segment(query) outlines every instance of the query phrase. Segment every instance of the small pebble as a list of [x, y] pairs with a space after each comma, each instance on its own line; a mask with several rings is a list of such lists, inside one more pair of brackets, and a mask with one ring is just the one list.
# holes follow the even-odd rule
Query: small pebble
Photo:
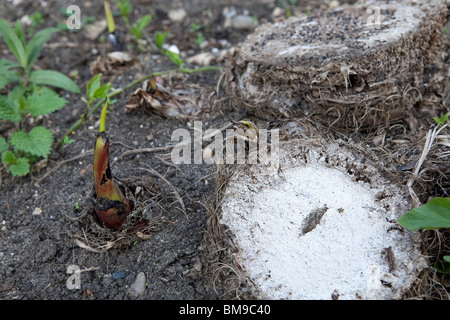
[[232, 18], [232, 28], [240, 30], [251, 29], [257, 26], [258, 23], [257, 20], [250, 16], [244, 15], [238, 15]]
[[169, 19], [174, 22], [180, 22], [187, 16], [187, 12], [182, 8], [178, 9], [174, 9], [169, 11], [168, 14]]
[[179, 55], [180, 53], [180, 52], [179, 48], [175, 45], [171, 45], [167, 50]]
[[138, 297], [142, 296], [145, 292], [146, 286], [146, 278], [144, 273], [142, 272], [140, 272], [137, 276], [135, 282], [132, 284], [131, 285], [129, 290], [129, 294], [134, 297]]
[[126, 277], [126, 272], [124, 271], [117, 271], [113, 273], [112, 272], [111, 277], [114, 279], [122, 279]]

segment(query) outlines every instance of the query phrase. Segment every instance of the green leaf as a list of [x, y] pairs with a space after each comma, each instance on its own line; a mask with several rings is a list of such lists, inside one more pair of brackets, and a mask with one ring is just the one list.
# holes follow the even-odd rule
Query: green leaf
[[96, 90], [94, 94], [94, 98], [98, 99], [102, 99], [106, 98], [107, 95], [110, 88], [111, 88], [111, 84], [109, 83], [107, 83], [105, 84]]
[[20, 75], [18, 71], [13, 69], [21, 66], [12, 61], [5, 59], [0, 59], [0, 89], [4, 88], [6, 85], [12, 82], [19, 82], [21, 78], [20, 79]]
[[422, 229], [429, 229], [450, 228], [450, 198], [435, 198], [427, 203], [417, 208], [415, 208], [406, 213], [405, 215], [398, 219], [398, 222], [406, 228], [411, 231]]
[[5, 19], [0, 19], [0, 34], [2, 35], [3, 39], [22, 67], [26, 70], [27, 62], [25, 49], [21, 41], [14, 30], [10, 27]]
[[29, 80], [33, 83], [38, 84], [49, 85], [57, 87], [68, 91], [76, 93], [80, 93], [80, 89], [73, 80], [61, 73], [57, 71], [51, 70], [36, 70], [31, 73]]
[[200, 31], [197, 35], [197, 37], [194, 42], [199, 46], [201, 46], [206, 40], [202, 33]]
[[434, 265], [434, 267], [439, 273], [444, 274], [450, 274], [450, 263], [438, 262], [437, 261]]
[[201, 28], [201, 26], [199, 24], [195, 23], [191, 23], [190, 28], [191, 29], [188, 31], [193, 32], [200, 30]]
[[450, 262], [450, 256], [443, 256], [443, 259], [448, 262]]
[[34, 35], [29, 42], [26, 47], [26, 52], [28, 69], [30, 69], [33, 64], [39, 55], [45, 43], [46, 42], [50, 39], [53, 33], [60, 30], [57, 28], [48, 28], [41, 30]]
[[11, 135], [10, 142], [13, 146], [19, 150], [30, 153], [31, 155], [40, 156], [46, 158], [50, 152], [53, 141], [53, 135], [47, 128], [40, 126], [33, 128], [28, 134], [23, 130], [17, 131]]
[[149, 24], [152, 18], [152, 15], [148, 14], [143, 17], [136, 23], [134, 27], [131, 28], [131, 32], [139, 41], [142, 37], [142, 32], [145, 27]]
[[101, 84], [100, 79], [102, 75], [101, 73], [97, 74], [96, 74], [87, 85], [86, 94], [86, 95], [90, 100], [94, 99], [94, 94], [99, 87], [100, 89]]
[[4, 137], [0, 137], [0, 153], [2, 153], [8, 149], [9, 147], [9, 145]]
[[138, 30], [143, 31], [144, 28], [151, 22], [152, 16], [151, 14], [147, 14], [138, 21], [135, 26]]
[[13, 176], [22, 176], [28, 174], [30, 171], [30, 164], [27, 158], [22, 157], [18, 158], [16, 158], [15, 154], [11, 151], [6, 151], [4, 152], [3, 152], [1, 157], [2, 163], [6, 164], [8, 166], [8, 170], [12, 173]]
[[2, 163], [6, 164], [8, 166], [8, 170], [12, 173], [13, 176], [22, 176], [28, 174], [30, 171], [30, 164], [27, 158], [22, 157], [18, 158], [16, 158], [15, 154], [11, 151], [6, 151], [4, 152], [3, 152], [1, 157]]
[[163, 32], [163, 33], [156, 31], [155, 34], [155, 44], [159, 49], [163, 49], [163, 46], [165, 42], [165, 40], [168, 34], [168, 31]]
[[70, 139], [68, 136], [64, 136], [64, 138], [62, 139], [58, 139], [59, 142], [63, 144], [61, 145], [68, 145], [72, 144], [75, 140], [74, 139]]
[[20, 112], [20, 105], [14, 101], [7, 98], [7, 97], [0, 95], [0, 119], [7, 120], [14, 122], [20, 122], [22, 119]]
[[131, 10], [131, 5], [129, 1], [127, 0], [123, 0], [116, 3], [118, 4], [119, 10], [122, 16], [127, 17], [128, 17], [129, 14]]
[[18, 158], [15, 164], [11, 165], [8, 166], [8, 170], [12, 173], [13, 176], [24, 176], [30, 172], [30, 164], [27, 158], [21, 157], [22, 158]]
[[166, 50], [166, 54], [172, 61], [173, 62], [179, 67], [181, 67], [184, 62], [185, 61], [180, 58], [179, 54], [173, 52], [169, 50]]
[[21, 42], [24, 48], [26, 44], [26, 38], [21, 21], [19, 20], [17, 20], [15, 25], [15, 29], [14, 30], [17, 36]]
[[33, 90], [32, 94], [27, 97], [26, 102], [26, 110], [33, 116], [37, 116], [51, 113], [64, 107], [67, 101], [59, 96], [56, 92], [46, 87], [41, 87]]
[[17, 160], [15, 154], [11, 151], [7, 151], [3, 152], [1, 157], [2, 163], [7, 165], [11, 165], [15, 164]]
[[447, 121], [449, 117], [450, 112], [447, 112], [444, 116], [440, 118], [434, 117], [433, 118], [434, 121], [439, 125], [439, 124], [444, 125]]

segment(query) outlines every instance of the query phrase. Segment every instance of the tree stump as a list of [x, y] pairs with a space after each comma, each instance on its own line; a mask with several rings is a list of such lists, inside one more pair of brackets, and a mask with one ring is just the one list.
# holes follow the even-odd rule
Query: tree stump
[[363, 150], [342, 141], [331, 142], [319, 137], [311, 138], [291, 139], [280, 143], [279, 154], [279, 169], [273, 174], [268, 174], [263, 165], [224, 167], [219, 170], [217, 204], [210, 222], [209, 232], [219, 243], [221, 262], [215, 274], [224, 270], [233, 270], [234, 274], [225, 279], [240, 279], [224, 286], [226, 291], [250, 294], [250, 298], [265, 299], [306, 299], [310, 300], [335, 299], [401, 299], [427, 263], [420, 250], [420, 234], [407, 232], [397, 223], [397, 219], [410, 209], [409, 193], [399, 177], [383, 169], [379, 163]]
[[304, 18], [293, 18], [280, 22], [263, 25], [256, 29], [229, 59], [225, 89], [236, 107], [243, 108], [252, 114], [268, 119], [284, 117], [312, 116], [322, 123], [349, 130], [369, 130], [401, 121], [427, 91], [434, 90], [443, 80], [446, 72], [440, 59], [445, 45], [444, 31], [447, 8], [442, 0], [424, 1], [365, 1], [325, 11], [321, 11]]

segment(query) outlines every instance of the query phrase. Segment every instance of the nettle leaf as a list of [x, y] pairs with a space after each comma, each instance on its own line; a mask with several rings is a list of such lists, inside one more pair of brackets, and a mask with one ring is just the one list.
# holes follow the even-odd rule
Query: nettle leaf
[[26, 67], [27, 62], [25, 49], [22, 42], [17, 35], [14, 29], [10, 27], [5, 19], [0, 19], [0, 33], [3, 39], [22, 67]]
[[0, 153], [2, 153], [8, 149], [9, 147], [9, 145], [4, 137], [0, 137]]
[[32, 83], [40, 85], [48, 85], [57, 87], [68, 91], [76, 93], [80, 93], [80, 89], [75, 82], [65, 75], [57, 71], [51, 70], [37, 70], [32, 72], [29, 79]]
[[0, 119], [7, 120], [14, 122], [19, 122], [23, 119], [22, 118], [20, 114], [20, 105], [14, 101], [7, 98], [7, 97], [0, 95]]
[[39, 55], [45, 43], [46, 42], [50, 39], [53, 33], [59, 30], [58, 28], [48, 28], [41, 30], [34, 35], [29, 42], [26, 47], [26, 52], [28, 67], [30, 68], [33, 64]]
[[23, 158], [25, 157], [16, 158], [15, 154], [11, 151], [7, 151], [3, 152], [1, 157], [2, 163], [6, 164], [8, 166], [8, 170], [12, 173], [13, 176], [23, 176], [29, 173], [30, 171], [30, 164], [28, 160], [29, 159]]
[[26, 102], [26, 108], [29, 113], [33, 116], [37, 116], [51, 113], [64, 107], [67, 102], [66, 100], [60, 97], [57, 93], [50, 89], [45, 87], [40, 87], [40, 88], [33, 90], [32, 94], [27, 97]]
[[53, 134], [46, 128], [42, 126], [34, 127], [28, 134], [23, 130], [17, 131], [11, 135], [10, 139], [10, 143], [17, 149], [31, 154], [32, 155], [39, 156], [47, 158], [48, 154], [50, 153], [53, 141]]
[[18, 158], [15, 164], [8, 166], [8, 170], [12, 173], [13, 176], [24, 176], [30, 172], [30, 164], [27, 158], [26, 158], [20, 157], [22, 158]]
[[12, 61], [5, 59], [0, 59], [0, 75], [1, 73], [0, 82], [0, 89], [4, 88], [6, 85], [12, 82], [19, 82], [21, 78], [19, 72], [12, 68], [16, 68], [20, 66], [16, 63]]
[[439, 197], [431, 200], [427, 203], [417, 208], [415, 208], [406, 213], [405, 215], [398, 219], [398, 222], [406, 228], [411, 231], [422, 229], [429, 229], [450, 228], [450, 198], [439, 198]]
[[1, 157], [2, 163], [7, 165], [11, 165], [15, 164], [17, 160], [15, 154], [11, 151], [7, 151], [3, 152]]

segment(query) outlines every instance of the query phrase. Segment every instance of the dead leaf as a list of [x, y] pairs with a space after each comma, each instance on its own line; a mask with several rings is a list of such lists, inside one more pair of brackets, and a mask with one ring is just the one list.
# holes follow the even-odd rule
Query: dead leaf
[[233, 46], [232, 48], [214, 51], [208, 52], [203, 52], [191, 57], [187, 59], [187, 62], [190, 63], [205, 66], [216, 64], [220, 62], [223, 62], [227, 55], [231, 54], [231, 55], [235, 52], [235, 48]]
[[94, 75], [101, 73], [105, 75], [111, 75], [115, 73], [120, 73], [125, 68], [129, 67], [134, 64], [137, 60], [130, 54], [126, 52], [115, 51], [108, 53], [106, 57], [99, 56], [95, 61], [91, 63], [90, 68], [91, 74]]
[[152, 78], [144, 82], [143, 87], [138, 89], [131, 95], [129, 104], [124, 107], [127, 114], [139, 108], [149, 113], [155, 113], [164, 116], [168, 118], [172, 117], [183, 118], [199, 118], [204, 115], [210, 114], [213, 110], [215, 99], [215, 94], [214, 90], [194, 84], [184, 84], [184, 88], [180, 89], [171, 90]]
[[100, 20], [92, 24], [89, 24], [86, 28], [87, 33], [86, 35], [87, 39], [91, 40], [92, 41], [96, 39], [106, 30], [107, 26], [107, 22], [104, 18], [103, 20]]

